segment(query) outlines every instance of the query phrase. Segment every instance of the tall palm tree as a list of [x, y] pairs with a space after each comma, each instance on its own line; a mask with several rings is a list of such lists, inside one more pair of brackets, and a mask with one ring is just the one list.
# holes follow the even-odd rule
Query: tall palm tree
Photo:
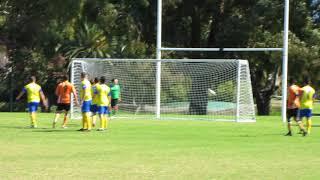
[[76, 31], [74, 40], [63, 45], [59, 48], [58, 47], [58, 51], [62, 51], [65, 57], [69, 59], [78, 57], [85, 58], [89, 57], [94, 58], [102, 58], [109, 57], [109, 53], [107, 52], [110, 52], [107, 39], [103, 31], [101, 29], [100, 30], [96, 24], [90, 25], [84, 21], [80, 26], [78, 31]]

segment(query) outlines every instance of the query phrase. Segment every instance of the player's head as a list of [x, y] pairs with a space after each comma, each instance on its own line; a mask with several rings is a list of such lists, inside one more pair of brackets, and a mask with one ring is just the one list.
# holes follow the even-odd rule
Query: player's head
[[81, 78], [82, 80], [87, 78], [87, 73], [83, 72], [81, 74]]
[[31, 82], [36, 82], [36, 77], [34, 76], [30, 76], [28, 80], [31, 84]]
[[99, 83], [99, 78], [97, 77], [94, 78], [94, 82], [95, 84]]
[[112, 78], [112, 83], [117, 84], [118, 84], [118, 79], [114, 78], [113, 80]]
[[290, 79], [289, 77], [289, 85], [292, 85], [297, 83], [296, 79], [291, 77]]
[[66, 74], [62, 76], [62, 81], [68, 81], [69, 78], [68, 75], [66, 75]]
[[100, 79], [100, 83], [103, 84], [106, 82], [106, 79], [103, 75]]
[[310, 85], [311, 83], [311, 79], [309, 77], [305, 77], [303, 81], [303, 85]]

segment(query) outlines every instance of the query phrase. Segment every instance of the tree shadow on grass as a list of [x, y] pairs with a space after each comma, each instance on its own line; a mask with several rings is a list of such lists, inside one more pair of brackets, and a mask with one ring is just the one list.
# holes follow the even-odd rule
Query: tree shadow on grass
[[[320, 125], [318, 124], [313, 124], [312, 127], [320, 127]], [[297, 124], [293, 124], [295, 125], [291, 125], [294, 126], [299, 126]], [[306, 124], [303, 125], [306, 127]]]
[[29, 127], [17, 126], [6, 126], [0, 125], [0, 129], [33, 129]]
[[74, 132], [78, 130], [70, 129], [33, 129], [32, 132]]
[[0, 125], [0, 129], [14, 129], [27, 130], [31, 130], [28, 132], [32, 131], [30, 132], [69, 132], [76, 131], [78, 130], [71, 128], [73, 129], [61, 129], [63, 128], [55, 129], [43, 127], [34, 128], [19, 126], [12, 126]]
[[271, 137], [282, 136], [284, 135], [283, 132], [280, 131], [276, 133], [267, 133], [251, 134], [236, 134], [236, 133], [231, 135], [227, 135], [223, 137], [229, 137], [244, 138], [252, 138], [267, 137]]

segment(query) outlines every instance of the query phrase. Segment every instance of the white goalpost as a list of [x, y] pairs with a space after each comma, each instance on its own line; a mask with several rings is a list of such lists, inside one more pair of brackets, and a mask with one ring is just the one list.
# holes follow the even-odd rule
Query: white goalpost
[[[202, 120], [224, 121], [247, 122], [255, 122], [255, 116], [250, 74], [248, 61], [244, 60], [220, 59], [163, 59], [161, 62], [161, 68], [158, 72], [158, 65], [159, 61], [154, 59], [105, 59], [75, 58], [71, 64], [71, 81], [79, 92], [81, 87], [80, 76], [81, 72], [86, 72], [90, 78], [105, 76], [109, 83], [112, 78], [116, 78], [120, 81], [122, 102], [119, 103], [120, 110], [116, 117], [144, 119], [158, 118], [163, 119]], [[81, 108], [72, 103], [71, 114], [72, 118], [81, 118]], [[157, 83], [159, 77], [161, 84], [161, 88], [159, 92]], [[160, 104], [157, 103], [160, 98]]]
[[[283, 43], [283, 47], [281, 48], [244, 48], [174, 48], [162, 47], [162, 0], [157, 0], [157, 59], [159, 60], [157, 65], [160, 76], [161, 62], [161, 51], [216, 51], [220, 51], [239, 52], [268, 51], [283, 51], [282, 72], [282, 114], [282, 120], [284, 124], [286, 121], [286, 114], [287, 106], [286, 108], [287, 94], [287, 85], [288, 63], [288, 55], [289, 23], [289, 4], [290, 6], [289, 0], [284, 0], [284, 20]], [[160, 91], [160, 80], [158, 79], [157, 83], [157, 87], [158, 87], [157, 91]], [[160, 99], [157, 99], [157, 104], [160, 104]]]

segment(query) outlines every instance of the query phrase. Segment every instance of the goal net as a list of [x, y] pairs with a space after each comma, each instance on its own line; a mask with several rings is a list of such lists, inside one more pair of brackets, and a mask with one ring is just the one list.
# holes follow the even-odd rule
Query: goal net
[[[156, 114], [157, 108], [160, 108], [160, 119], [203, 120], [232, 121], [241, 122], [255, 122], [255, 114], [248, 60], [200, 59], [170, 59], [161, 60], [161, 76], [160, 107], [156, 106], [156, 102], [157, 60], [135, 59], [74, 59], [71, 63], [71, 80], [79, 93], [81, 81], [80, 76], [81, 72], [86, 72], [89, 76], [89, 80], [98, 77], [105, 76], [109, 84], [113, 78], [118, 79], [121, 89], [121, 100], [119, 104], [119, 111], [116, 118], [124, 117], [134, 119], [145, 119], [156, 118]], [[81, 118], [81, 108], [72, 103], [71, 108], [71, 118]]]

